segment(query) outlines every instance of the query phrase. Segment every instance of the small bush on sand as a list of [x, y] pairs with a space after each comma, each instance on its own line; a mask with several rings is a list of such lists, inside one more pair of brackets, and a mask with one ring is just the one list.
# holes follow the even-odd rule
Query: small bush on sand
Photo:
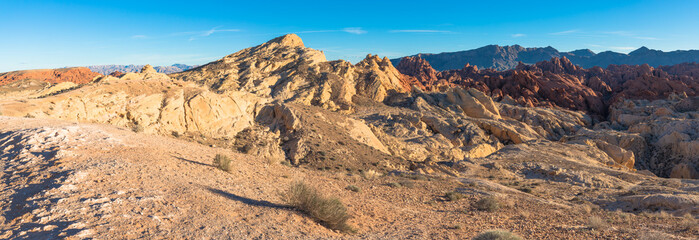
[[285, 192], [281, 194], [282, 200], [288, 204], [306, 213], [329, 228], [345, 232], [353, 232], [354, 230], [347, 223], [350, 217], [345, 206], [339, 199], [333, 198], [327, 198], [321, 195], [318, 190], [302, 182], [296, 182]]
[[461, 193], [453, 191], [452, 192], [448, 192], [445, 194], [445, 198], [450, 201], [457, 201], [465, 197], [465, 195]]
[[500, 202], [494, 197], [486, 197], [481, 199], [474, 204], [474, 207], [479, 210], [484, 211], [492, 212], [497, 211], [500, 207]]
[[358, 186], [352, 185], [350, 185], [345, 188], [345, 189], [355, 192], [360, 192], [361, 190]]
[[133, 124], [131, 127], [131, 129], [133, 132], [140, 133], [144, 131], [144, 127], [141, 125], [137, 124]]
[[361, 171], [360, 171], [362, 175], [365, 179], [369, 179], [369, 180], [377, 178], [381, 176], [382, 174], [374, 170], [370, 169], [371, 170]]
[[499, 230], [495, 229], [497, 230], [489, 230], [480, 234], [473, 238], [473, 240], [521, 240], [523, 239], [519, 236], [511, 232], [504, 230]]
[[673, 239], [673, 236], [662, 232], [652, 231], [644, 231], [638, 234], [638, 239], [641, 240], [662, 240]]
[[588, 227], [593, 229], [600, 230], [604, 230], [608, 228], [609, 226], [607, 222], [603, 219], [599, 217], [595, 216], [593, 216], [589, 218], [588, 223]]
[[232, 168], [232, 162], [230, 158], [226, 156], [221, 154], [217, 154], [214, 159], [213, 165], [217, 168], [227, 172], [231, 170]]

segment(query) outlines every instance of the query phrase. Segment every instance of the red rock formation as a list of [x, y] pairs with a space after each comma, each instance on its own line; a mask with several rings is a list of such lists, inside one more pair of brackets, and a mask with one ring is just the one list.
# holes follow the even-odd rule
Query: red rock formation
[[0, 85], [8, 84], [16, 81], [28, 79], [32, 79], [44, 81], [50, 83], [73, 82], [79, 84], [87, 83], [91, 81], [96, 77], [102, 75], [91, 71], [87, 68], [83, 67], [77, 67], [75, 68], [47, 69], [17, 71], [2, 73], [0, 73]]
[[[608, 104], [611, 104], [622, 99], [642, 99], [653, 100], [666, 98], [673, 93], [684, 93], [690, 96], [696, 96], [699, 91], [699, 78], [688, 75], [671, 75], [660, 69], [655, 69], [646, 64], [642, 65], [610, 65], [603, 73], [600, 78], [607, 83], [613, 90]], [[681, 66], [673, 70], [678, 73], [692, 72], [691, 65], [686, 65], [683, 71]], [[694, 71], [699, 71], [699, 65], [694, 65]]]
[[430, 64], [425, 60], [421, 58], [417, 57], [406, 57], [398, 64], [397, 68], [400, 72], [406, 75], [412, 76], [419, 80], [423, 85], [430, 86], [436, 85], [438, 80], [437, 76], [438, 72], [430, 66]]
[[113, 72], [112, 72], [108, 75], [115, 77], [120, 77], [126, 74], [124, 73], [119, 71], [115, 71]]
[[[474, 66], [466, 65], [463, 69], [437, 72], [426, 61], [416, 57], [407, 57], [400, 62], [397, 68], [401, 73], [415, 77], [428, 89], [439, 90], [439, 86], [457, 85], [476, 88], [498, 99], [508, 96], [524, 106], [562, 107], [574, 110], [582, 110], [594, 115], [605, 116], [608, 106], [622, 98], [635, 99], [647, 99], [652, 100], [666, 97], [672, 93], [685, 93], [691, 96], [699, 94], [699, 64], [682, 64], [671, 66], [664, 66], [659, 69], [654, 69], [647, 65], [636, 66], [620, 65], [611, 65], [606, 69], [595, 67], [588, 69], [584, 69], [571, 63], [567, 58], [553, 58], [549, 61], [544, 61], [531, 65], [519, 64], [515, 69], [506, 71], [497, 71], [489, 69], [481, 70]], [[667, 73], [663, 69], [671, 72]]]
[[680, 64], [667, 66], [661, 66], [657, 69], [660, 69], [672, 75], [682, 75], [697, 78], [699, 78], [699, 63], [684, 63]]

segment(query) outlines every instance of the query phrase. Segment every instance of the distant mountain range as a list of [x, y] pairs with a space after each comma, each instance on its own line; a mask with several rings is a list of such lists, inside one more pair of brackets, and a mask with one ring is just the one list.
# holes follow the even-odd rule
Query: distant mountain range
[[[123, 72], [123, 73], [130, 72], [138, 72], [146, 65], [135, 65], [99, 65], [87, 66], [91, 71], [106, 75], [116, 71]], [[155, 70], [160, 73], [164, 73], [166, 74], [180, 72], [188, 70], [198, 66], [198, 65], [174, 64], [170, 66], [154, 66]]]
[[[465, 64], [475, 65], [479, 68], [490, 68], [501, 71], [515, 68], [521, 62], [532, 65], [537, 62], [548, 60], [554, 57], [566, 57], [574, 64], [586, 68], [597, 66], [605, 68], [611, 64], [621, 65], [619, 64], [637, 65], [648, 64], [655, 67], [663, 65], [671, 65], [688, 62], [699, 62], [699, 50], [681, 50], [666, 52], [642, 47], [627, 54], [608, 51], [596, 53], [588, 49], [584, 49], [567, 52], [560, 52], [552, 47], [536, 48], [527, 48], [517, 45], [507, 46], [489, 45], [477, 49], [454, 52], [447, 52], [435, 54], [425, 53], [414, 55], [426, 60], [435, 69], [440, 71], [464, 68]], [[391, 60], [394, 66], [398, 66], [401, 58]]]

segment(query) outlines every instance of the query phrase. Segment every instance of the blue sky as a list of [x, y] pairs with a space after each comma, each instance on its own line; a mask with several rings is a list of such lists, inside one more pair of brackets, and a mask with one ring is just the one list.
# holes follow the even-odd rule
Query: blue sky
[[475, 48], [490, 44], [508, 45], [517, 44], [527, 47], [540, 47], [551, 46], [563, 51], [588, 48], [596, 52], [610, 50], [625, 53], [642, 46], [666, 51], [681, 49], [699, 49], [699, 1], [588, 1], [577, 3], [570, 1], [322, 1], [315, 2], [245, 1], [54, 1], [6, 0], [1, 2], [0, 39], [0, 71], [105, 64], [140, 64], [169, 65], [174, 63], [203, 64], [244, 48], [257, 45], [277, 36], [296, 32], [304, 41], [307, 47], [323, 50], [329, 60], [343, 59], [355, 62], [361, 60], [368, 52], [391, 58], [419, 53], [455, 51]]

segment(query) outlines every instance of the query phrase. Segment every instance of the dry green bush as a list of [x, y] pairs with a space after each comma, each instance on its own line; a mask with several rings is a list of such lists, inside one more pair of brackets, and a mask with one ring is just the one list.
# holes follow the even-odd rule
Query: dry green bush
[[593, 216], [588, 219], [588, 227], [594, 229], [600, 230], [604, 230], [609, 228], [609, 224], [603, 219], [597, 216]]
[[232, 160], [227, 156], [221, 154], [217, 154], [214, 159], [213, 165], [217, 168], [227, 172], [231, 170], [232, 168]]
[[350, 217], [344, 204], [338, 198], [327, 198], [318, 192], [318, 190], [302, 182], [294, 182], [287, 191], [281, 194], [282, 200], [288, 204], [309, 215], [326, 226], [326, 227], [344, 232], [354, 232], [353, 228], [346, 223]]
[[461, 193], [453, 191], [452, 192], [448, 192], [445, 194], [445, 198], [450, 201], [457, 201], [465, 197], [465, 195]]
[[695, 231], [699, 230], [699, 224], [695, 218], [690, 213], [686, 213], [683, 217], [682, 215], [682, 221], [680, 222], [680, 226], [686, 231]]
[[667, 234], [665, 233], [654, 231], [645, 231], [638, 234], [638, 239], [641, 240], [663, 240], [672, 239], [672, 235]]
[[144, 131], [144, 126], [141, 125], [137, 123], [133, 123], [132, 125], [131, 123], [131, 130], [136, 133], [140, 133]]
[[360, 192], [361, 190], [358, 186], [354, 185], [350, 185], [345, 188], [345, 189], [355, 192]]
[[523, 239], [519, 236], [511, 232], [505, 230], [501, 230], [495, 229], [497, 230], [489, 230], [480, 234], [473, 238], [473, 240], [521, 240]]
[[484, 211], [492, 212], [497, 211], [500, 207], [500, 203], [498, 199], [494, 197], [486, 197], [479, 200], [475, 203], [474, 202], [474, 207], [479, 210]]
[[382, 174], [374, 170], [370, 169], [371, 170], [361, 171], [361, 175], [366, 179], [370, 179], [369, 180], [377, 178], [382, 176]]

